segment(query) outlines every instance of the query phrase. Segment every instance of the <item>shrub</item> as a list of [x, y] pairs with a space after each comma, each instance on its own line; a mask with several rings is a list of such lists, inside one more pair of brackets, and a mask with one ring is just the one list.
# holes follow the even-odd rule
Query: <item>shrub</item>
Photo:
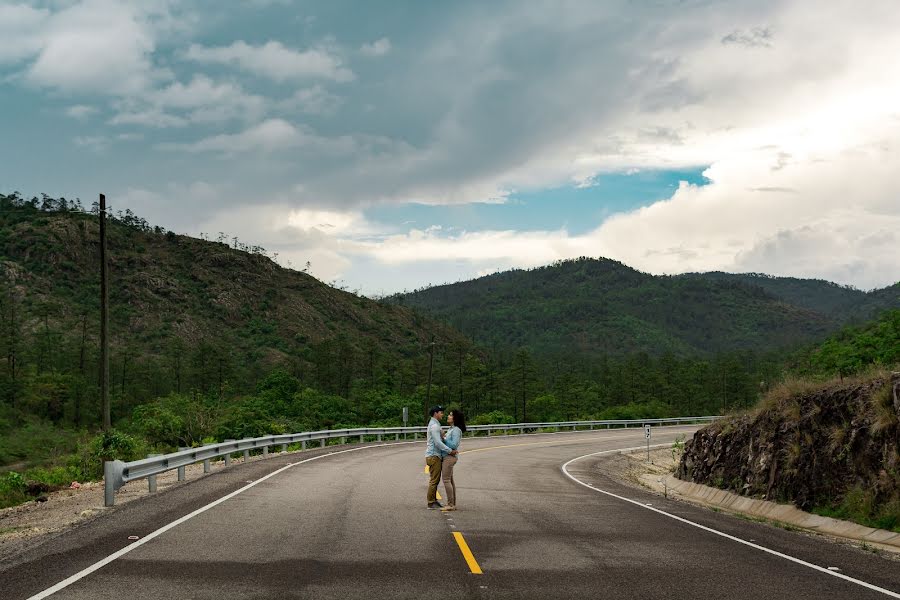
[[4, 508], [22, 503], [28, 499], [25, 493], [26, 484], [25, 479], [22, 475], [14, 471], [12, 471], [0, 476], [0, 508]]
[[86, 442], [79, 444], [78, 451], [70, 463], [69, 468], [78, 469], [83, 478], [87, 480], [100, 480], [103, 475], [103, 462], [114, 460], [132, 461], [143, 457], [146, 453], [146, 446], [145, 442], [127, 434], [115, 430], [111, 430], [95, 436]]

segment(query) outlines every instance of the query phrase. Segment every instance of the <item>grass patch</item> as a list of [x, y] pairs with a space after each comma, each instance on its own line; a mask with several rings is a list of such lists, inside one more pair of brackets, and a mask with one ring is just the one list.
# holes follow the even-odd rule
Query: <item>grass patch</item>
[[870, 490], [858, 487], [850, 490], [838, 505], [813, 508], [812, 512], [822, 516], [851, 521], [861, 525], [900, 533], [900, 498], [880, 505], [876, 504], [874, 496]]

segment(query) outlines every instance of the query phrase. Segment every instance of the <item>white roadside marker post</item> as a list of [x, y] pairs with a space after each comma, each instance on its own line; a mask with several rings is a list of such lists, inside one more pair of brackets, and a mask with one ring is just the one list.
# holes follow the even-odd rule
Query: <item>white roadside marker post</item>
[[651, 425], [645, 423], [645, 434], [647, 449], [647, 462], [650, 463], [650, 452], [651, 430]]

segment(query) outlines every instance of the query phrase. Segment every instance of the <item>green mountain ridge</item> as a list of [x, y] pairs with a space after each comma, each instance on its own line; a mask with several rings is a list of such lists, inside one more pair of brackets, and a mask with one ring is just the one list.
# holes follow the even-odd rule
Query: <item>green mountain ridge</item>
[[635, 351], [653, 354], [703, 355], [742, 350], [768, 351], [794, 348], [823, 339], [849, 321], [869, 319], [880, 310], [900, 306], [899, 285], [868, 293], [822, 281], [720, 273], [655, 276], [635, 270], [614, 260], [581, 258], [530, 270], [514, 270], [453, 284], [432, 287], [390, 297], [386, 301], [412, 306], [449, 323], [488, 347], [525, 347], [537, 354], [562, 354], [573, 351], [595, 355], [624, 355]]

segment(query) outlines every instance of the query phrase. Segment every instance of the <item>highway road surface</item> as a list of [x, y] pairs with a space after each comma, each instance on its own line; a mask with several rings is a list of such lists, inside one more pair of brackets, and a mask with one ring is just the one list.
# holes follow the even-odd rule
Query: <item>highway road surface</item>
[[[620, 430], [465, 439], [456, 472], [459, 511], [447, 513], [425, 509], [424, 443], [335, 447], [274, 457], [227, 469], [149, 498], [124, 505], [0, 565], [0, 598], [118, 599], [349, 598], [622, 598], [859, 599], [900, 598], [900, 562], [852, 547], [668, 500], [606, 479], [595, 467], [607, 452], [644, 446], [643, 430]], [[690, 433], [694, 428], [655, 428], [652, 443], [670, 444], [678, 433]]]

